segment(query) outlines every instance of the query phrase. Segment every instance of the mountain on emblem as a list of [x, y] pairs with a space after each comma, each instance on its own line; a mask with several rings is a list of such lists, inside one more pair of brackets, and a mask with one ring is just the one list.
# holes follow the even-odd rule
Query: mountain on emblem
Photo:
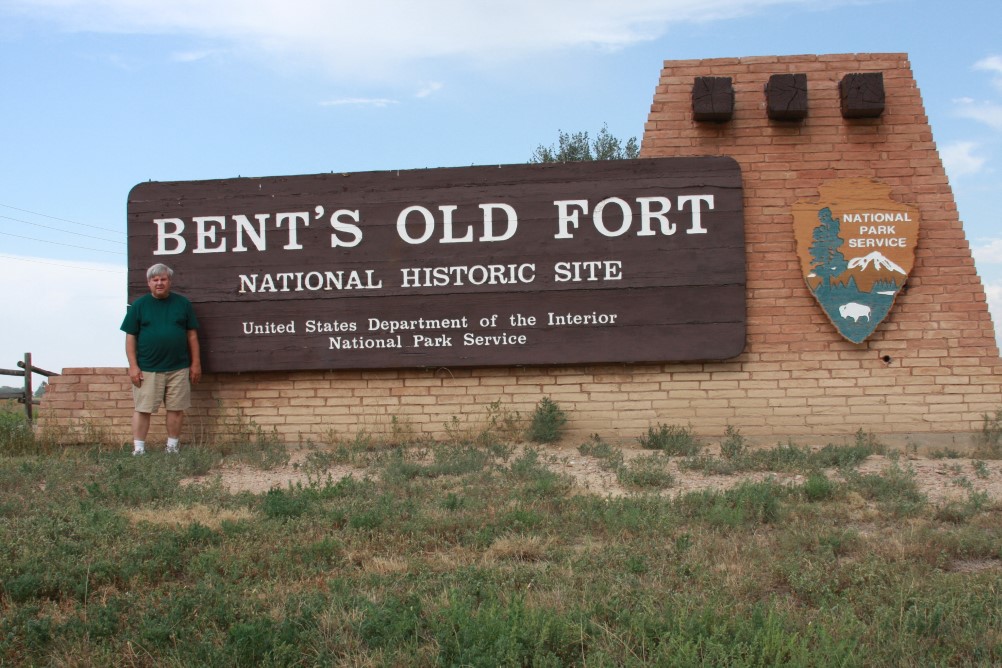
[[848, 262], [848, 267], [851, 269], [858, 268], [864, 271], [872, 264], [877, 269], [885, 268], [885, 269], [907, 275], [907, 273], [899, 266], [884, 256], [878, 251], [874, 251], [867, 256], [854, 258]]
[[796, 202], [793, 212], [798, 255], [808, 288], [841, 335], [856, 344], [864, 341], [888, 315], [913, 266], [919, 225], [918, 209], [891, 200], [889, 186], [866, 179], [845, 179], [826, 183], [820, 190], [818, 202]]

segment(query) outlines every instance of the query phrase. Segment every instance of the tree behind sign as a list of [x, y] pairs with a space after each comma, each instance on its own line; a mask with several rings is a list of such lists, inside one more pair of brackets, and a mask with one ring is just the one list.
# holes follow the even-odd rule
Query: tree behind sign
[[639, 145], [635, 136], [624, 142], [609, 133], [607, 125], [603, 125], [595, 140], [590, 141], [588, 132], [578, 132], [571, 134], [560, 131], [557, 146], [537, 146], [530, 159], [530, 163], [547, 163], [623, 159], [634, 159], [639, 157]]

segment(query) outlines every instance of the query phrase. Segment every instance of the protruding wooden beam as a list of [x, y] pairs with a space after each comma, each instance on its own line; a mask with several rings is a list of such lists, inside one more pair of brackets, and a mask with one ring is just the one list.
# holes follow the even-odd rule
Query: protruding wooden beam
[[839, 83], [841, 113], [844, 118], [874, 118], [882, 115], [885, 105], [885, 92], [883, 82], [883, 77], [881, 72], [846, 74]]
[[697, 121], [724, 123], [731, 120], [733, 116], [734, 104], [734, 91], [731, 77], [706, 77], [695, 77], [692, 90], [692, 100], [693, 118]]
[[767, 114], [770, 119], [782, 121], [798, 121], [806, 118], [808, 111], [807, 74], [777, 74], [770, 77], [765, 89], [767, 102]]

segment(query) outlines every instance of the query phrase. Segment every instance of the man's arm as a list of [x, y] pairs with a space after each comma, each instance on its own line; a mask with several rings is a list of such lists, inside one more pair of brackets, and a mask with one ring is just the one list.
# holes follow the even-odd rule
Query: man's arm
[[187, 332], [187, 339], [191, 361], [190, 370], [190, 381], [193, 383], [198, 383], [202, 376], [200, 357], [200, 347], [196, 329], [189, 329]]
[[129, 369], [128, 373], [131, 381], [136, 387], [140, 387], [143, 379], [143, 374], [139, 367], [137, 359], [137, 338], [135, 335], [126, 333], [126, 354], [129, 365]]

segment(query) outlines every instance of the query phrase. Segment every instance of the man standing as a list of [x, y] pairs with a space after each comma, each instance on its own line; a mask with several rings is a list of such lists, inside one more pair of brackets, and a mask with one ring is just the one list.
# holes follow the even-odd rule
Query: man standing
[[121, 327], [126, 334], [126, 351], [135, 404], [132, 426], [134, 441], [133, 455], [143, 455], [151, 417], [163, 402], [166, 408], [167, 452], [177, 454], [184, 413], [191, 406], [190, 385], [201, 379], [200, 351], [197, 333], [198, 324], [190, 301], [181, 295], [171, 292], [172, 269], [162, 264], [155, 264], [147, 270], [147, 282], [151, 292], [136, 300], [129, 308]]

